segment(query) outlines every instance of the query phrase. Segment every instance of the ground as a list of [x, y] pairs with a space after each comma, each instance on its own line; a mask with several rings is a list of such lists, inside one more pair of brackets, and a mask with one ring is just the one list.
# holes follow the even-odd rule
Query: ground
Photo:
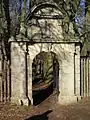
[[0, 103], [0, 120], [90, 120], [90, 98], [86, 99], [85, 98], [83, 99], [77, 103], [72, 104], [68, 105], [60, 105], [57, 103], [56, 102], [55, 96], [52, 95], [45, 100], [45, 101], [40, 104], [36, 106], [32, 106], [28, 107], [24, 106], [10, 105], [9, 103], [5, 104]]

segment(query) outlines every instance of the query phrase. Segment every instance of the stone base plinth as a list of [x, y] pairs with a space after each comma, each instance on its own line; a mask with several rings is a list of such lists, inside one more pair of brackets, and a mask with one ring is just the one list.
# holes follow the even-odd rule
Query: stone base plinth
[[23, 105], [30, 106], [28, 105], [33, 105], [33, 99], [25, 98], [19, 99], [21, 98], [15, 97], [16, 98], [12, 97], [11, 100], [12, 104]]
[[33, 99], [25, 98], [26, 99], [21, 99], [20, 101], [22, 106], [23, 105], [27, 105], [25, 106], [33, 105]]
[[71, 104], [79, 101], [80, 99], [81, 101], [81, 96], [59, 96], [58, 99], [58, 103], [64, 105]]

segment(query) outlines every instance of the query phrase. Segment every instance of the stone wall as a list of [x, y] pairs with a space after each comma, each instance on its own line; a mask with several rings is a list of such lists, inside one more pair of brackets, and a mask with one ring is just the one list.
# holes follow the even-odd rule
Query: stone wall
[[[59, 89], [60, 95], [59, 93], [58, 99], [60, 103], [67, 99], [68, 103], [69, 101], [69, 97], [70, 99], [75, 96], [80, 95], [80, 47], [79, 43], [78, 46], [75, 41], [77, 41], [77, 39], [75, 39], [75, 33], [73, 27], [73, 23], [70, 22], [68, 17], [65, 12], [64, 9], [58, 9], [57, 5], [52, 5], [47, 3], [47, 0], [45, 0], [45, 6], [40, 6], [36, 5], [31, 11], [33, 16], [29, 16], [28, 15], [29, 19], [27, 19], [27, 24], [21, 23], [20, 34], [16, 36], [16, 42], [15, 40], [11, 38], [11, 76], [12, 102], [27, 104], [28, 104], [28, 100], [31, 100], [32, 105], [33, 104], [32, 91], [32, 66], [33, 60], [39, 53], [43, 51], [49, 53], [47, 52], [51, 52], [55, 53], [57, 59], [59, 64]], [[74, 42], [70, 42], [71, 40], [72, 38]], [[56, 17], [61, 17], [62, 18], [58, 18]], [[73, 100], [76, 100], [76, 96], [75, 99]]]
[[26, 45], [22, 43], [18, 44], [16, 43], [12, 43], [11, 48], [11, 77], [12, 83], [11, 87], [12, 91], [12, 101], [18, 102], [18, 97], [21, 101], [21, 98], [25, 98], [26, 97], [25, 94], [25, 89], [26, 91], [25, 86], [25, 56], [26, 48], [25, 50], [26, 46]]
[[[74, 97], [74, 95], [79, 95], [80, 95], [80, 58], [80, 46], [76, 46], [76, 48], [75, 47], [75, 43], [64, 43], [58, 44], [44, 43], [40, 43], [32, 45], [28, 45], [30, 44], [26, 42], [11, 42], [11, 72], [12, 90], [12, 101], [14, 101], [14, 102], [22, 100], [23, 101], [27, 99], [28, 97], [31, 101], [33, 105], [32, 90], [32, 64], [33, 60], [39, 53], [43, 51], [48, 52], [52, 52], [56, 54], [57, 59], [59, 63], [59, 91], [60, 93], [58, 97], [60, 104], [62, 100], [61, 101], [62, 96], [65, 97], [65, 96]], [[25, 56], [26, 52], [27, 54], [27, 59]], [[26, 58], [27, 60], [27, 67], [26, 64]], [[77, 55], [75, 57], [75, 51]], [[28, 82], [28, 85], [25, 84]], [[76, 94], [75, 93], [75, 88], [76, 90]], [[25, 94], [28, 93], [28, 96]], [[27, 78], [25, 77], [28, 76]], [[76, 101], [76, 96], [75, 99]], [[27, 49], [26, 47], [27, 45]], [[74, 50], [76, 49], [76, 51]]]

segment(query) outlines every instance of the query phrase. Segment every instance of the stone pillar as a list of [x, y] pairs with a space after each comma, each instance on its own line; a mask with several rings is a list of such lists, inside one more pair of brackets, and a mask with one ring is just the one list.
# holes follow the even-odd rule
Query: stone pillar
[[90, 95], [90, 59], [89, 57], [88, 66], [88, 87], [89, 97]]
[[84, 58], [83, 65], [83, 86], [84, 84], [83, 89], [83, 96], [86, 96], [86, 86], [85, 83], [86, 85], [85, 78], [85, 71], [86, 73], [85, 64], [85, 60]]
[[89, 78], [88, 73], [89, 75], [89, 68], [88, 70], [89, 66], [89, 59], [87, 57], [87, 67], [86, 65], [87, 73], [87, 79], [86, 77], [87, 81], [87, 96], [89, 96]]
[[25, 58], [26, 50], [26, 43], [24, 42], [25, 43], [21, 42], [22, 43], [18, 42], [20, 43], [16, 42], [12, 42], [11, 45], [11, 101], [14, 103], [18, 104], [27, 105], [29, 104], [29, 100], [27, 96], [26, 95], [26, 89], [27, 91], [26, 86], [26, 78], [27, 80], [26, 75], [26, 68], [27, 70], [26, 63], [26, 56]]
[[76, 83], [75, 88], [75, 95], [80, 96], [80, 46], [76, 46], [76, 50], [75, 53], [76, 51], [75, 56], [75, 85]]
[[69, 44], [65, 45], [62, 46], [64, 46], [64, 50], [65, 50], [62, 55], [63, 56], [59, 56], [62, 57], [61, 62], [59, 64], [59, 87], [60, 93], [58, 99], [59, 97], [59, 103], [62, 104], [68, 104], [72, 102], [75, 102], [77, 100], [74, 94], [74, 44]]
[[62, 54], [61, 58], [62, 56], [61, 62], [59, 68], [60, 69], [59, 72], [59, 88], [60, 92], [59, 97], [59, 103], [64, 104], [64, 103], [67, 104], [74, 102], [78, 102], [76, 101], [81, 98], [79, 98], [80, 94], [80, 48], [79, 44], [77, 47], [76, 45], [76, 56], [75, 53], [75, 44], [67, 44], [65, 48], [65, 44], [64, 47], [65, 54], [63, 51], [64, 54]]
[[32, 105], [33, 105], [32, 90], [32, 64], [33, 60], [30, 59], [30, 55], [28, 55], [28, 96], [30, 100]]
[[83, 94], [84, 90], [84, 76], [83, 78], [84, 74], [84, 67], [83, 62], [84, 64], [84, 59], [81, 59], [81, 96], [83, 96], [84, 92]]

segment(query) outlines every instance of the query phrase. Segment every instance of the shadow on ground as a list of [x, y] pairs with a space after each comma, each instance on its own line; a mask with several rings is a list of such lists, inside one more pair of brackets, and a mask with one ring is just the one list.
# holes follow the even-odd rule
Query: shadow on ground
[[33, 92], [33, 105], [35, 105], [35, 106], [39, 104], [45, 100], [47, 98], [53, 93], [53, 84], [50, 85], [50, 86], [43, 90], [42, 88], [42, 90], [34, 91]]
[[35, 115], [31, 117], [24, 119], [25, 120], [48, 120], [48, 114], [52, 112], [52, 110], [49, 110], [44, 113], [39, 115]]

